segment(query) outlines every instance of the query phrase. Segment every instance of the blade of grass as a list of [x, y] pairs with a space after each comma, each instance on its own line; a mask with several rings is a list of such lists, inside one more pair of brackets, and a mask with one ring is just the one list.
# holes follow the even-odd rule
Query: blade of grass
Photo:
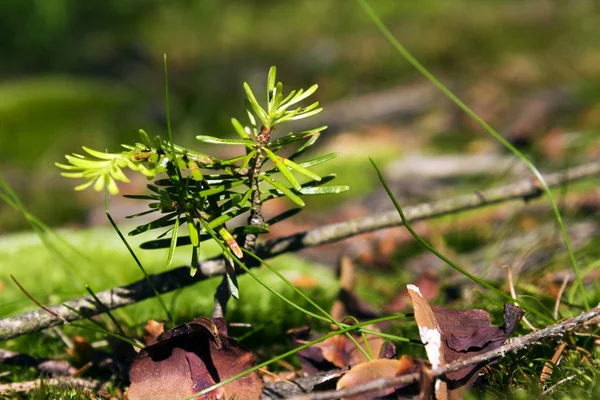
[[[168, 81], [168, 75], [167, 56], [168, 55], [164, 54], [164, 64], [165, 86], [165, 107], [167, 128], [170, 147], [173, 162], [178, 171], [179, 171], [176, 161], [175, 145], [174, 144], [170, 116], [169, 88]], [[179, 172], [180, 179], [181, 177]]]
[[170, 246], [169, 248], [168, 255], [166, 263], [166, 268], [169, 268], [171, 266], [173, 259], [177, 242], [178, 236], [179, 222], [179, 218], [177, 218], [173, 229], [172, 236], [170, 240]]
[[[251, 256], [264, 265], [279, 278], [289, 287], [297, 293], [306, 301], [314, 307], [326, 317], [328, 318], [330, 322], [334, 324], [340, 329], [342, 328], [341, 324], [332, 316], [309, 297], [300, 290], [288, 280], [278, 271], [274, 268], [246, 249], [242, 249], [245, 253]], [[352, 341], [352, 342], [363, 354], [367, 359], [367, 360], [371, 360], [372, 358], [358, 342], [349, 333], [345, 335]]]
[[116, 232], [128, 250], [130, 254], [133, 258], [144, 276], [146, 280], [152, 289], [161, 307], [164, 311], [170, 323], [174, 326], [174, 321], [161, 296], [154, 284], [152, 282], [148, 274], [140, 261], [120, 230], [110, 214], [108, 204], [108, 189], [109, 188], [105, 187], [105, 213], [109, 221]]
[[558, 206], [549, 188], [542, 175], [531, 161], [489, 125], [463, 102], [431, 73], [406, 49], [401, 44], [393, 35], [368, 4], [366, 0], [356, 0], [361, 7], [390, 43], [414, 68], [424, 76], [487, 132], [495, 139], [510, 151], [524, 163], [531, 171], [538, 181], [549, 200], [566, 246], [576, 279], [576, 286], [578, 286], [581, 292], [582, 300], [587, 311], [590, 308], [582, 278], [576, 258]]
[[[241, 268], [260, 284], [277, 297], [289, 304], [293, 307], [304, 313], [322, 321], [335, 324], [341, 328], [347, 327], [349, 325], [338, 322], [330, 315], [307, 296], [298, 289], [274, 268], [254, 254], [242, 248], [242, 250], [262, 263], [279, 277], [295, 291], [308, 302], [324, 314], [326, 317], [311, 312], [296, 304], [271, 288], [261, 279], [255, 274], [238, 259], [234, 257], [228, 247], [222, 244], [218, 239], [215, 232], [203, 221], [201, 221], [204, 225], [208, 232], [219, 245], [225, 253], [231, 257], [238, 265]], [[364, 332], [378, 334], [376, 331], [367, 331]], [[409, 339], [398, 337], [398, 340], [407, 340]], [[368, 355], [365, 352], [365, 356], [369, 359]], [[358, 347], [362, 349], [359, 345]]]
[[[142, 346], [136, 343], [125, 336], [118, 335], [108, 330], [98, 322], [91, 319], [92, 318], [87, 317], [90, 321], [98, 325], [101, 328], [94, 328], [76, 323], [70, 322], [66, 320], [56, 313], [50, 310], [44, 306], [27, 291], [17, 280], [11, 273], [10, 276], [11, 278], [23, 293], [35, 304], [43, 310], [53, 316], [62, 321], [65, 325], [69, 325], [75, 327], [80, 328], [102, 333], [106, 335], [112, 336], [131, 344], [136, 347], [142, 348]], [[86, 318], [80, 311], [74, 309], [63, 304], [66, 308]]]
[[118, 322], [114, 317], [110, 311], [100, 300], [96, 295], [89, 285], [85, 285], [85, 287], [88, 292], [93, 298], [96, 303], [101, 307], [111, 320], [123, 336], [127, 337], [126, 333], [124, 331], [121, 326]]
[[[455, 263], [439, 252], [419, 235], [412, 227], [406, 217], [401, 207], [395, 198], [383, 176], [373, 159], [369, 158], [370, 161], [376, 171], [380, 181], [394, 205], [407, 229], [416, 240], [431, 252], [454, 269], [479, 285], [492, 291], [502, 297], [511, 304], [514, 300], [512, 297], [483, 280], [476, 277]], [[553, 320], [542, 314], [525, 304], [521, 305], [526, 311], [539, 316], [549, 323], [553, 323]]]
[[74, 246], [59, 235], [54, 232], [54, 231], [26, 209], [15, 192], [0, 173], [0, 199], [17, 211], [21, 213], [28, 223], [38, 236], [46, 249], [60, 260], [68, 273], [67, 275], [73, 280], [73, 286], [79, 290], [84, 284], [77, 272], [76, 264], [57, 247], [54, 242], [63, 246], [89, 264], [94, 265], [88, 257], [87, 257]]

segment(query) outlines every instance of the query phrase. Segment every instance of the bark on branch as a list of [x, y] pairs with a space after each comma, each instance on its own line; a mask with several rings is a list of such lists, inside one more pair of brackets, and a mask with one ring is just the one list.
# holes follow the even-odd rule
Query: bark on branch
[[[285, 253], [342, 240], [349, 237], [377, 230], [401, 225], [402, 223], [396, 211], [390, 211], [355, 220], [326, 225], [300, 233], [264, 242], [256, 246], [256, 253], [263, 258], [268, 258]], [[416, 221], [459, 212], [516, 199], [528, 200], [540, 196], [542, 192], [537, 182], [533, 178], [522, 180], [503, 186], [450, 199], [406, 207], [404, 211], [409, 221]], [[153, 291], [144, 278], [129, 285], [117, 287], [96, 294], [105, 307], [98, 306], [95, 300], [89, 296], [69, 300], [64, 304], [80, 313], [73, 312], [62, 305], [47, 307], [68, 322], [103, 313], [106, 309], [111, 310], [132, 304], [154, 296]], [[224, 273], [225, 265], [221, 257], [204, 261], [199, 265], [197, 274], [191, 278], [188, 266], [178, 267], [149, 277], [160, 293], [166, 293]], [[42, 310], [36, 310], [21, 315], [0, 319], [0, 341], [61, 324], [61, 320]], [[593, 162], [555, 173], [544, 175], [548, 186], [555, 187], [574, 181], [600, 175], [600, 162]]]

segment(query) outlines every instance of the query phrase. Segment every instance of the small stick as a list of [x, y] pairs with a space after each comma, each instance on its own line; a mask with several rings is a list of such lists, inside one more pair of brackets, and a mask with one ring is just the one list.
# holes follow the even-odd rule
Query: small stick
[[559, 364], [567, 344], [566, 342], [561, 342], [557, 348], [553, 356], [549, 362], [546, 362], [544, 366], [540, 375], [540, 379], [539, 380], [540, 386], [544, 385], [547, 380], [551, 377], [553, 370], [554, 366]]
[[557, 296], [555, 304], [554, 311], [553, 315], [555, 320], [558, 320], [558, 316], [561, 299], [569, 280], [569, 275], [565, 275]]
[[574, 375], [570, 376], [561, 380], [546, 390], [542, 393], [542, 396], [546, 395], [556, 388], [560, 385], [573, 379], [576, 378], [577, 375]]
[[[361, 234], [402, 224], [397, 210], [375, 214], [364, 218], [326, 225], [288, 236], [267, 241], [256, 246], [256, 254], [263, 258], [271, 258], [281, 254], [338, 241]], [[152, 287], [159, 293], [166, 293], [225, 273], [225, 265], [222, 256], [200, 262], [197, 275], [191, 277], [187, 266], [172, 269], [137, 281], [128, 285], [116, 287], [95, 294], [110, 310], [133, 304], [156, 295]], [[404, 210], [408, 221], [423, 220], [500, 203], [515, 199], [530, 200], [541, 195], [539, 188], [528, 178], [507, 185], [450, 199], [406, 207]], [[0, 319], [0, 341], [32, 332], [59, 325], [62, 321], [40, 310], [36, 310], [19, 315]], [[600, 174], [600, 161], [577, 166], [563, 171], [545, 175], [545, 179], [549, 187], [555, 187], [578, 180], [594, 177]], [[90, 295], [68, 301], [64, 303], [83, 314], [69, 310], [65, 311], [62, 306], [54, 306], [45, 308], [61, 315], [64, 320], [72, 321], [100, 314], [105, 311], [97, 306]]]

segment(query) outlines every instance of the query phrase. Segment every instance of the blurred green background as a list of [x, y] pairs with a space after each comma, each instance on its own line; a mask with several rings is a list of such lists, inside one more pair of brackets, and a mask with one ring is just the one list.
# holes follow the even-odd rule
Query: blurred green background
[[[361, 141], [373, 141], [374, 132], [385, 131], [400, 138], [394, 157], [416, 150], [426, 153], [473, 152], [497, 146], [434, 91], [437, 107], [419, 107], [420, 98], [415, 98], [416, 109], [407, 114], [403, 108], [382, 114], [377, 112], [387, 103], [377, 95], [398, 88], [430, 87], [391, 47], [355, 2], [344, 0], [267, 1], [251, 0], [156, 1], [150, 0], [3, 0], [0, 4], [0, 170], [34, 214], [50, 224], [91, 224], [90, 207], [103, 203], [102, 195], [91, 192], [73, 194], [74, 182], [61, 178], [53, 163], [82, 145], [116, 152], [120, 143], [136, 142], [139, 127], [153, 134], [165, 134], [163, 54], [168, 54], [172, 117], [176, 142], [193, 146], [195, 134], [231, 135], [230, 117], [243, 117], [243, 81], [262, 89], [269, 66], [276, 65], [285, 88], [306, 87], [316, 82], [321, 86], [316, 95], [335, 124], [322, 141], [358, 163], [352, 174], [365, 170], [373, 177], [365, 156], [379, 153], [378, 148], [361, 149]], [[524, 141], [519, 129], [510, 139], [521, 146], [539, 163], [560, 165], [598, 156], [600, 115], [600, 3], [593, 0], [567, 2], [546, 0], [516, 1], [457, 0], [451, 2], [427, 1], [376, 0], [369, 2], [403, 45], [499, 130], [509, 129], [531, 97], [564, 96], [540, 124], [533, 122]], [[544, 153], [545, 134], [559, 128], [572, 146], [553, 160]], [[0, 233], [23, 229], [27, 224], [15, 211], [0, 203]], [[358, 97], [358, 107], [369, 112], [363, 119], [345, 118], [354, 114], [342, 101]], [[411, 105], [410, 93], [404, 102]]]

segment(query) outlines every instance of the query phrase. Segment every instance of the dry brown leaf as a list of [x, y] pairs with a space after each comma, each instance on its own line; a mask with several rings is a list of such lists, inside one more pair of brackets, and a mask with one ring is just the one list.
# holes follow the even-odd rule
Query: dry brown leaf
[[160, 335], [164, 333], [164, 322], [158, 322], [154, 320], [149, 320], [147, 324], [144, 329], [143, 336], [146, 347], [157, 343]]
[[[349, 257], [343, 256], [340, 260], [340, 268], [339, 272], [340, 288], [337, 299], [332, 306], [330, 313], [334, 319], [340, 321], [348, 316], [352, 316], [361, 321], [379, 318], [381, 313], [376, 312], [372, 306], [358, 296], [354, 291], [355, 277], [354, 268], [354, 264]], [[333, 324], [331, 329], [338, 329]]]
[[[349, 388], [381, 378], [392, 378], [396, 376], [416, 371], [418, 366], [411, 357], [404, 355], [400, 360], [380, 359], [367, 361], [356, 366], [344, 375], [337, 383], [337, 389]], [[398, 389], [392, 387], [375, 392], [344, 398], [348, 400], [368, 400], [390, 395]]]
[[[228, 335], [225, 320], [218, 318], [212, 319], [200, 317], [189, 323], [178, 326], [164, 333], [159, 342], [141, 350], [135, 358], [130, 371], [131, 385], [128, 392], [128, 400], [164, 400], [189, 396], [248, 369], [254, 365], [255, 360], [252, 354]], [[217, 399], [233, 397], [237, 399], [259, 399], [262, 389], [262, 382], [257, 373], [252, 373], [214, 390], [203, 398], [208, 399]]]
[[[498, 348], [504, 343], [524, 314], [523, 309], [505, 303], [504, 316], [504, 325], [499, 327], [491, 326], [489, 313], [483, 310], [450, 310], [440, 306], [430, 306], [420, 293], [419, 288], [413, 285], [408, 285], [409, 292], [414, 308], [415, 317], [424, 346], [433, 369], [447, 364]], [[472, 385], [483, 365], [476, 365], [446, 374], [446, 380], [436, 384], [436, 399], [454, 398], [461, 398], [460, 389]]]
[[75, 335], [71, 338], [73, 346], [66, 349], [67, 354], [73, 358], [79, 364], [84, 364], [92, 360], [94, 349], [85, 337], [79, 335]]
[[[304, 373], [308, 374], [312, 374], [337, 368], [343, 368], [359, 364], [368, 360], [363, 353], [346, 335], [340, 334], [325, 340], [299, 352], [298, 356]], [[365, 336], [372, 353], [380, 358], [391, 358], [395, 357], [395, 346], [389, 342], [385, 343], [383, 339], [379, 336], [374, 334], [366, 334]], [[309, 335], [310, 329], [307, 327], [287, 331], [297, 347], [317, 338], [317, 335]], [[367, 353], [369, 352], [362, 336], [358, 335], [352, 335], [358, 343]], [[377, 330], [375, 326], [370, 329]]]

